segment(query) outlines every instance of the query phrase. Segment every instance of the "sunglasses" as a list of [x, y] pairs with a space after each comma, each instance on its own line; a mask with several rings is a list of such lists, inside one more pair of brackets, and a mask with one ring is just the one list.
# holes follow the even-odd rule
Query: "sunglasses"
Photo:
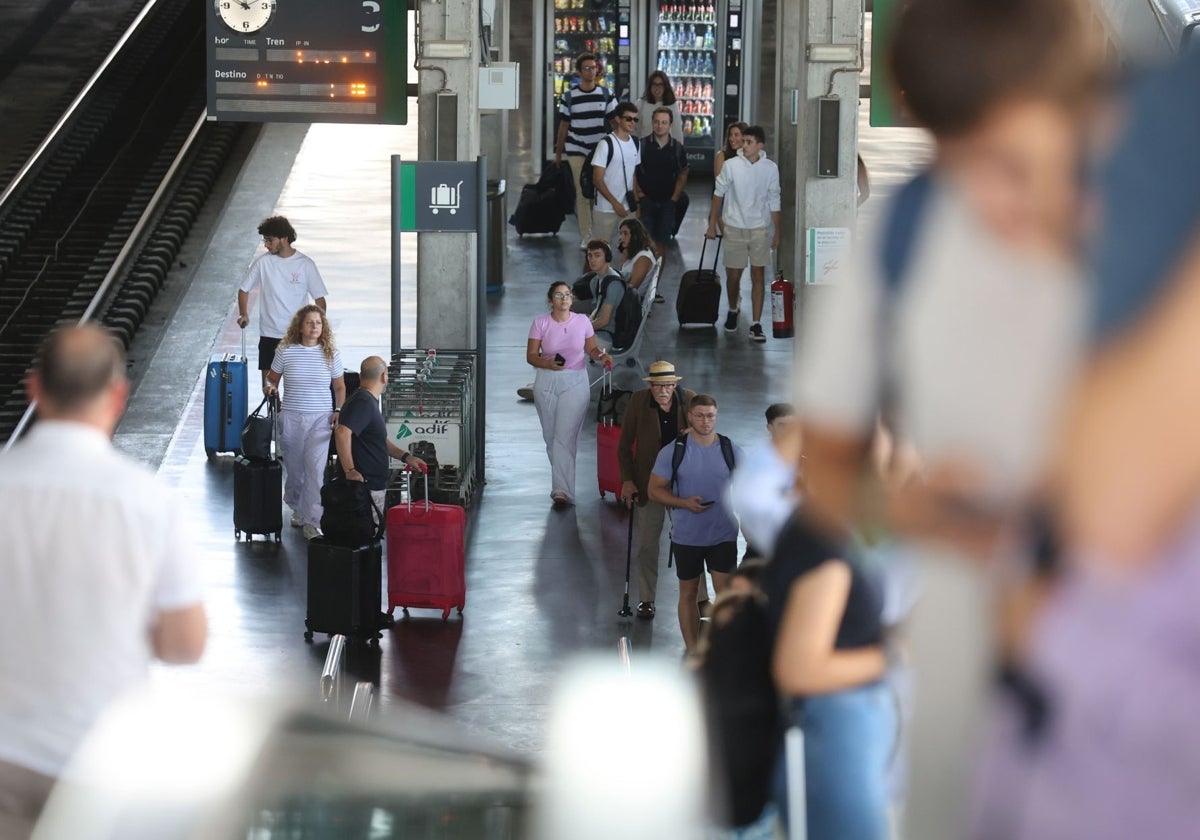
[[640, 118], [635, 116], [626, 116], [622, 118], [627, 122], [631, 122], [636, 123], [640, 121]]

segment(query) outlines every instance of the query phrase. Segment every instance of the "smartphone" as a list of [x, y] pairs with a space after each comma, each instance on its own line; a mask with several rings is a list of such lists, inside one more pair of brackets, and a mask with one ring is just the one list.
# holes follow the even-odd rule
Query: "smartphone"
[[555, 354], [554, 360], [559, 367], [565, 365], [565, 358], [560, 354]]
[[704, 507], [708, 507], [716, 503], [714, 500], [703, 500], [699, 503]]

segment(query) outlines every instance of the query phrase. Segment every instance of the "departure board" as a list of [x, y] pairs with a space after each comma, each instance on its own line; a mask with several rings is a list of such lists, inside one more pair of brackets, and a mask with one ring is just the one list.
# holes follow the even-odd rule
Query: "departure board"
[[406, 124], [407, 114], [407, 3], [390, 0], [207, 0], [207, 103], [209, 120], [256, 122], [312, 122]]

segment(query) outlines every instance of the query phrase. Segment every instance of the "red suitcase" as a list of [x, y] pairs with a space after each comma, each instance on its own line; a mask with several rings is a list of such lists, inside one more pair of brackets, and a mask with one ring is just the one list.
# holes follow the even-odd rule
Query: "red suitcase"
[[466, 512], [461, 506], [429, 503], [426, 474], [426, 499], [413, 504], [411, 489], [411, 472], [409, 502], [391, 507], [387, 512], [388, 613], [401, 606], [406, 614], [409, 607], [441, 609], [444, 620], [455, 607], [461, 615], [465, 603], [465, 542]]
[[602, 424], [597, 426], [597, 466], [599, 491], [602, 499], [608, 491], [619, 499], [622, 484], [618, 456], [618, 443], [621, 432], [621, 426], [607, 424]]
[[617, 452], [623, 414], [632, 392], [617, 389], [613, 387], [611, 371], [605, 371], [601, 378], [601, 388], [597, 411], [597, 468], [599, 492], [603, 499], [608, 491], [619, 499], [622, 482]]

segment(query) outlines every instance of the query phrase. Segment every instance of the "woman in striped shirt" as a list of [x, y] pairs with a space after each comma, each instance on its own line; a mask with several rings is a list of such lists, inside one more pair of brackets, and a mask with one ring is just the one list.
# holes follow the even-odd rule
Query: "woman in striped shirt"
[[[289, 457], [283, 501], [293, 510], [292, 525], [302, 527], [305, 538], [310, 539], [318, 535], [322, 510], [320, 492], [331, 439], [345, 395], [342, 358], [334, 343], [334, 337], [323, 310], [311, 303], [296, 312], [277, 350], [268, 375], [267, 393], [275, 393], [282, 379], [285, 383], [280, 421], [281, 448]], [[332, 411], [330, 401], [331, 383], [334, 396]]]

